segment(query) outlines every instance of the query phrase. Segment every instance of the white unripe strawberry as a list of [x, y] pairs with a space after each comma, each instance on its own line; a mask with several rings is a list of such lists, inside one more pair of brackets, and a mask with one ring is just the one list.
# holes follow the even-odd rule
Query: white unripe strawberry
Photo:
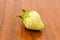
[[32, 30], [40, 30], [44, 29], [44, 25], [40, 17], [40, 14], [37, 12], [33, 10], [27, 11], [28, 10], [23, 10], [22, 14], [17, 15], [18, 18], [19, 16], [22, 20], [26, 28]]

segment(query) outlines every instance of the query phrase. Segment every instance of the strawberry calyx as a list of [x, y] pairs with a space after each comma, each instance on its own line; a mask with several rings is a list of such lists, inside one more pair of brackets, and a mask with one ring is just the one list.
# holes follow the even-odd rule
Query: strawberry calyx
[[22, 14], [17, 14], [16, 18], [17, 17], [18, 17], [22, 19], [23, 20], [25, 20], [28, 16], [29, 11], [24, 9], [22, 10]]

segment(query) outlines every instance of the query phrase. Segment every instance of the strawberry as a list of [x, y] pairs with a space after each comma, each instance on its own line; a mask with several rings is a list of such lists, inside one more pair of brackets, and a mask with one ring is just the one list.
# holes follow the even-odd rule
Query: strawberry
[[27, 11], [29, 10], [23, 10], [22, 14], [18, 14], [17, 17], [20, 17], [22, 20], [26, 28], [32, 30], [40, 30], [44, 29], [44, 25], [40, 17], [39, 13], [33, 10]]

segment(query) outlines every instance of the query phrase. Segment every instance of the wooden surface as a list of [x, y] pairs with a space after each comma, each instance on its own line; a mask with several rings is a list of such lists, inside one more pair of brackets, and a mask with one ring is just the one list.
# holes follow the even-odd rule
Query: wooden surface
[[[60, 40], [60, 0], [0, 0], [0, 40]], [[43, 21], [45, 25], [45, 29], [41, 31], [31, 31], [24, 28], [24, 24], [22, 23], [21, 19], [18, 18], [14, 19], [12, 18], [19, 13], [21, 13], [22, 9], [26, 9], [31, 10], [31, 9], [35, 10], [39, 12]]]

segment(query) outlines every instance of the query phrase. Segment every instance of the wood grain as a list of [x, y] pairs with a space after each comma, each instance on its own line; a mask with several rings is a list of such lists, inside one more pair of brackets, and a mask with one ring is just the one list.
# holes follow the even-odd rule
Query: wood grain
[[[60, 40], [60, 0], [0, 0], [0, 40]], [[35, 10], [39, 12], [43, 21], [45, 25], [45, 29], [41, 31], [33, 31], [25, 29], [24, 25], [21, 20], [22, 19], [18, 18], [14, 19], [13, 17], [17, 15], [17, 14], [22, 12], [22, 9], [32, 10], [31, 9]]]

